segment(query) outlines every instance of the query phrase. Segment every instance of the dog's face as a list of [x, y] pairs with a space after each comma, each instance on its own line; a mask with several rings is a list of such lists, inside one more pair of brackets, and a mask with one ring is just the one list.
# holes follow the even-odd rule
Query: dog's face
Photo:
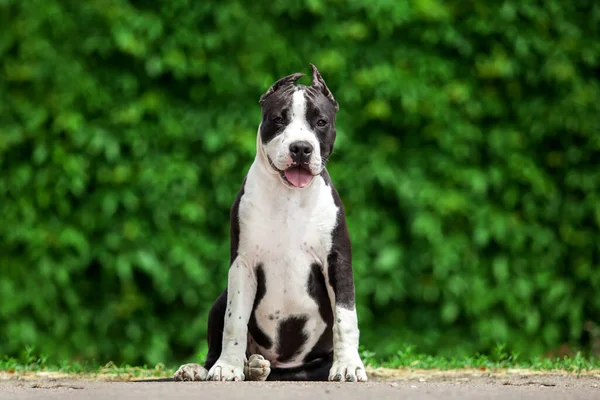
[[296, 85], [293, 83], [304, 74], [294, 74], [280, 79], [261, 97], [262, 121], [259, 130], [262, 147], [271, 167], [279, 173], [283, 184], [293, 188], [303, 188], [308, 186], [316, 175], [320, 174], [332, 152], [336, 136], [335, 119], [338, 106], [316, 67], [311, 64], [313, 72], [313, 82], [311, 86]]

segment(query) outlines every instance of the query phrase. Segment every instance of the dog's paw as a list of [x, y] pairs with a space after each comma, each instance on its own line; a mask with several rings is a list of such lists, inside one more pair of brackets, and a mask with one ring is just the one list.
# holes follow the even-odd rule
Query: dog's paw
[[191, 363], [185, 364], [179, 367], [179, 369], [175, 372], [174, 377], [174, 381], [203, 381], [207, 379], [208, 371], [202, 366], [198, 364]]
[[247, 362], [244, 366], [244, 372], [246, 380], [251, 381], [265, 381], [270, 373], [270, 362], [263, 357], [262, 355], [258, 354], [254, 354], [249, 357]]
[[241, 381], [245, 380], [244, 369], [244, 364], [238, 365], [229, 362], [224, 360], [218, 360], [214, 366], [209, 370], [207, 380], [214, 381]]
[[349, 359], [342, 359], [334, 361], [329, 374], [329, 381], [363, 382], [367, 382], [368, 380], [365, 368], [363, 362], [357, 357]]

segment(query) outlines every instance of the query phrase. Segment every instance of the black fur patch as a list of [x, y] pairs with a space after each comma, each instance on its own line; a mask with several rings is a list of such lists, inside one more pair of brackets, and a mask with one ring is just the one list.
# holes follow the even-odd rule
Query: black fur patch
[[[305, 91], [306, 105], [306, 113], [305, 118], [314, 133], [315, 133], [320, 145], [320, 153], [323, 160], [323, 165], [327, 161], [333, 150], [336, 137], [335, 118], [336, 120], [336, 110], [332, 104], [323, 94], [313, 87], [306, 87]], [[318, 122], [322, 120], [326, 122], [326, 126], [319, 126]]]
[[207, 338], [209, 351], [206, 358], [204, 366], [206, 369], [210, 369], [216, 362], [221, 354], [222, 346], [222, 338], [224, 327], [225, 311], [226, 313], [228, 291], [225, 289], [215, 301], [209, 313], [207, 331]]
[[301, 366], [293, 368], [282, 368], [272, 367], [271, 372], [267, 378], [267, 381], [300, 381], [304, 380], [309, 381], [327, 381], [329, 373], [333, 363], [333, 352], [326, 357], [309, 362], [306, 363]]
[[270, 349], [272, 346], [272, 339], [261, 330], [257, 323], [257, 319], [255, 313], [260, 301], [264, 298], [266, 291], [266, 280], [263, 265], [259, 264], [256, 268], [257, 288], [256, 294], [251, 314], [248, 325], [248, 331], [256, 343], [260, 346], [266, 349]]
[[[262, 103], [262, 121], [260, 127], [260, 134], [262, 143], [267, 144], [284, 130], [291, 120], [291, 116], [292, 96], [297, 87], [293, 85], [289, 85], [279, 91], [272, 93], [264, 103]], [[277, 118], [281, 118], [283, 122], [279, 124], [275, 122]]]
[[304, 332], [304, 328], [308, 319], [305, 315], [288, 317], [280, 322], [278, 328], [278, 334], [279, 342], [277, 350], [278, 356], [277, 360], [280, 362], [288, 361], [301, 352], [303, 347], [308, 340], [308, 335]]
[[337, 223], [332, 233], [332, 247], [330, 252], [327, 257], [329, 282], [332, 287], [335, 294], [335, 304], [348, 309], [354, 309], [355, 305], [355, 295], [354, 280], [352, 268], [352, 261], [351, 242], [346, 222], [345, 214], [342, 202], [337, 191], [333, 185], [327, 171], [324, 169], [321, 175], [331, 189], [335, 204], [339, 208], [337, 218]]
[[315, 345], [304, 359], [304, 362], [309, 362], [313, 360], [325, 357], [331, 353], [333, 349], [333, 312], [331, 302], [327, 290], [325, 279], [323, 275], [321, 266], [315, 263], [311, 267], [311, 272], [308, 281], [308, 292], [318, 305], [320, 315], [323, 320], [327, 324], [326, 328]]
[[239, 206], [241, 199], [245, 192], [245, 188], [246, 178], [244, 178], [241, 188], [231, 208], [230, 213], [230, 265], [232, 265], [234, 261], [238, 254], [239, 238], [240, 231], [239, 222]]

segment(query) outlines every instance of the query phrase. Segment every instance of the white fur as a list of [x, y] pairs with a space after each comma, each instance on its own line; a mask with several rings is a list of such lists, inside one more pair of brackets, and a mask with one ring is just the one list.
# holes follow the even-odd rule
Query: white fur
[[354, 306], [350, 309], [336, 305], [336, 298], [333, 288], [329, 283], [328, 269], [325, 269], [325, 275], [329, 297], [334, 311], [333, 341], [334, 351], [334, 362], [329, 375], [329, 380], [337, 380], [335, 375], [341, 375], [341, 380], [360, 381], [366, 382], [368, 380], [364, 365], [358, 352], [359, 342], [359, 333], [357, 313]]
[[292, 165], [292, 160], [290, 154], [289, 148], [292, 143], [298, 141], [306, 141], [313, 146], [313, 153], [309, 165], [310, 170], [313, 175], [318, 175], [322, 169], [322, 163], [319, 143], [317, 138], [306, 119], [306, 99], [304, 93], [304, 89], [297, 88], [292, 97], [291, 118], [289, 123], [281, 134], [272, 139], [264, 148], [265, 152], [279, 170], [285, 170]]
[[243, 368], [246, 357], [247, 327], [256, 292], [257, 284], [254, 268], [255, 266], [242, 257], [237, 257], [229, 269], [228, 282], [228, 294], [223, 336], [222, 351], [218, 361], [208, 372], [208, 380], [244, 380]]
[[360, 358], [358, 351], [359, 339], [359, 334], [357, 316], [355, 307], [351, 310], [336, 306], [334, 316], [335, 320], [333, 330], [334, 356], [334, 362], [329, 375], [329, 380], [335, 380], [336, 375], [341, 375], [342, 380], [361, 381], [367, 381], [367, 377], [363, 362]]

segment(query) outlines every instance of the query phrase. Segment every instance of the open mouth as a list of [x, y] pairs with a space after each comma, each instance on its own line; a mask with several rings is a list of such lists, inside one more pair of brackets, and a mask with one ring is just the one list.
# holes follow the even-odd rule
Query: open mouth
[[314, 177], [308, 169], [301, 166], [292, 166], [287, 169], [282, 171], [275, 167], [275, 166], [269, 158], [270, 165], [277, 171], [284, 182], [293, 187], [300, 188], [304, 188], [310, 184]]
[[302, 188], [307, 186], [313, 180], [313, 175], [306, 169], [300, 166], [296, 166], [288, 168], [284, 171], [280, 172], [280, 176], [288, 183], [295, 187]]

